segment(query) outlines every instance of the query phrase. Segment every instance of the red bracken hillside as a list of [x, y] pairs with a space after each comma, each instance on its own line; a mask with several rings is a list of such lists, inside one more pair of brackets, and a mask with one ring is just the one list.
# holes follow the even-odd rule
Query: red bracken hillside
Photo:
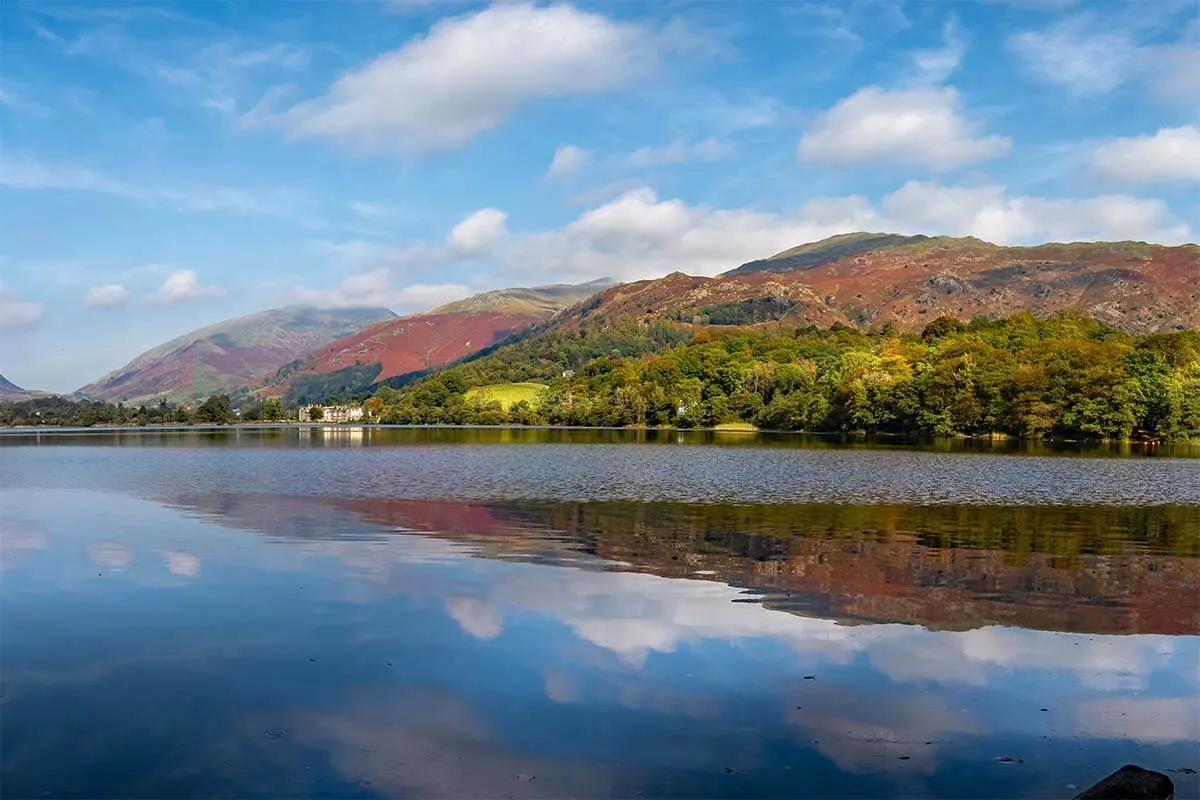
[[301, 375], [331, 373], [355, 365], [379, 363], [383, 368], [376, 380], [381, 380], [442, 365], [463, 357], [488, 346], [543, 319], [539, 316], [490, 312], [460, 313], [436, 313], [405, 317], [384, 322], [321, 347], [311, 353], [302, 368], [288, 377], [289, 381]]
[[321, 346], [300, 361], [286, 366], [264, 384], [259, 391], [268, 395], [286, 395], [292, 387], [305, 380], [357, 367], [379, 365], [379, 371], [369, 380], [380, 381], [448, 364], [483, 349], [549, 318], [556, 312], [591, 295], [610, 284], [606, 280], [578, 285], [558, 285], [493, 291], [442, 306], [429, 312], [391, 319]]
[[863, 328], [889, 323], [902, 330], [919, 330], [936, 317], [947, 314], [966, 320], [978, 316], [1001, 317], [1025, 310], [1039, 316], [1074, 310], [1137, 334], [1200, 326], [1200, 246], [1169, 247], [1138, 242], [1048, 244], [1031, 247], [1003, 247], [976, 239], [859, 233], [839, 236], [788, 250], [708, 279], [675, 273], [662, 278], [619, 285], [561, 315], [561, 324], [568, 325], [620, 319], [660, 319], [713, 324], [759, 324], [776, 320], [824, 326], [837, 322]]

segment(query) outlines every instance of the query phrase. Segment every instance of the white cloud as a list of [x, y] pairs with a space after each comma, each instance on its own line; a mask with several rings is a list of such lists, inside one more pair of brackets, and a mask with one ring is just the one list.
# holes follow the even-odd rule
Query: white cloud
[[224, 288], [215, 286], [206, 286], [201, 284], [197, 272], [189, 269], [173, 271], [160, 287], [150, 297], [153, 302], [165, 304], [171, 304], [218, 297], [225, 294]]
[[[173, 37], [158, 27], [153, 36], [139, 35], [133, 19], [109, 19], [74, 38], [61, 36], [35, 21], [32, 25], [35, 34], [68, 56], [100, 60], [108, 67], [116, 67], [143, 81], [170, 101], [232, 114], [245, 104], [243, 100], [269, 76], [294, 73], [308, 65], [308, 51], [290, 42], [248, 42], [226, 38], [198, 43], [194, 37]], [[179, 22], [189, 21], [180, 16]]]
[[105, 308], [117, 306], [126, 302], [130, 296], [128, 291], [122, 284], [107, 284], [103, 285], [96, 285], [89, 287], [83, 304], [89, 308]]
[[[305, 51], [288, 44], [276, 43], [259, 47], [247, 47], [235, 42], [219, 41], [198, 50], [185, 64], [148, 61], [135, 62], [141, 71], [163, 83], [172, 94], [200, 106], [226, 114], [232, 114], [236, 112], [243, 98], [249, 94], [260, 73], [272, 71], [294, 72], [308, 64], [308, 56]], [[190, 53], [185, 47], [181, 52]]]
[[494, 255], [501, 272], [529, 282], [529, 268], [577, 280], [609, 276], [622, 281], [658, 276], [677, 270], [690, 274], [713, 275], [753, 259], [834, 234], [866, 230], [974, 236], [1002, 244], [1036, 243], [1048, 240], [1134, 239], [1166, 243], [1188, 242], [1194, 233], [1159, 199], [1109, 195], [1081, 199], [1013, 195], [997, 185], [963, 187], [913, 181], [885, 197], [877, 207], [859, 196], [814, 199], [785, 214], [743, 208], [723, 209], [690, 205], [678, 199], [661, 199], [648, 187], [633, 189], [604, 204], [587, 211], [561, 229], [512, 238], [497, 248]]
[[258, 116], [284, 125], [293, 136], [335, 139], [367, 151], [433, 151], [454, 148], [504, 121], [516, 108], [530, 101], [609, 91], [644, 71], [655, 61], [657, 49], [671, 42], [640, 27], [562, 5], [536, 6], [528, 2], [497, 3], [483, 10], [439, 21], [425, 34], [339, 78], [323, 97], [300, 103], [274, 116], [261, 111]]
[[589, 150], [573, 145], [561, 145], [556, 149], [547, 172], [548, 179], [559, 179], [571, 176], [584, 167], [590, 159], [592, 154]]
[[1098, 27], [1089, 15], [1078, 15], [1064, 19], [1044, 30], [1022, 32], [1011, 38], [1008, 44], [1030, 71], [1045, 81], [1063, 86], [1080, 95], [1087, 95], [1107, 92], [1126, 82], [1134, 71], [1139, 70], [1137, 47], [1127, 29], [1111, 26], [1106, 29]]
[[481, 640], [491, 640], [503, 632], [503, 619], [501, 611], [495, 606], [476, 597], [465, 596], [446, 597], [445, 603], [446, 613], [458, 622], [464, 631]]
[[39, 161], [6, 154], [0, 161], [0, 186], [16, 189], [74, 191], [104, 194], [147, 207], [163, 207], [181, 211], [223, 211], [246, 215], [287, 215], [295, 212], [296, 191], [291, 190], [276, 190], [261, 192], [226, 186], [140, 184], [109, 177], [89, 169], [66, 165], [45, 164]]
[[604, 205], [588, 210], [561, 230], [525, 236], [507, 247], [501, 257], [512, 270], [531, 267], [579, 279], [609, 276], [621, 280], [660, 275], [677, 270], [695, 274], [714, 274], [755, 258], [825, 236], [869, 226], [875, 215], [864, 199], [853, 197], [807, 204], [788, 216], [746, 209], [723, 210], [690, 205], [680, 200], [660, 200], [653, 190], [644, 187], [626, 192]]
[[1011, 143], [1008, 138], [996, 135], [976, 136], [974, 128], [962, 115], [957, 91], [951, 87], [892, 91], [873, 86], [865, 88], [842, 100], [819, 118], [800, 140], [797, 151], [800, 160], [843, 164], [876, 161], [921, 165], [939, 169], [947, 169], [999, 156], [1008, 152]]
[[492, 208], [485, 208], [471, 214], [453, 227], [447, 237], [446, 246], [446, 254], [451, 258], [466, 258], [483, 254], [508, 236], [506, 224], [507, 214]]
[[299, 303], [329, 308], [362, 307], [383, 307], [402, 310], [423, 310], [468, 296], [473, 293], [468, 287], [456, 284], [425, 284], [419, 283], [395, 287], [391, 270], [384, 268], [376, 268], [349, 276], [332, 289], [320, 289], [298, 286], [292, 293]]
[[173, 551], [165, 553], [164, 558], [166, 567], [170, 573], [177, 576], [190, 578], [198, 575], [201, 568], [201, 559], [193, 554], [180, 551]]
[[1188, 242], [1193, 233], [1188, 225], [1175, 218], [1163, 200], [1118, 194], [1083, 198], [1051, 198], [1008, 195], [1002, 186], [955, 187], [912, 181], [885, 197], [880, 205], [884, 218], [891, 221], [889, 229], [904, 232], [975, 236], [993, 242], [1008, 244], [1044, 241], [1115, 240], [1131, 239], [1174, 244]]
[[1092, 165], [1095, 171], [1105, 177], [1134, 182], [1200, 181], [1200, 126], [1184, 126], [1173, 128], [1164, 128], [1151, 135], [1115, 139], [1099, 146], [1092, 153]]
[[[1194, 112], [1200, 97], [1200, 49], [1197, 45], [1197, 32], [1200, 27], [1191, 8], [1190, 26], [1175, 16], [1187, 4], [1130, 4], [1130, 11], [1119, 16], [1082, 13], [1069, 16], [1044, 29], [1019, 33], [1008, 40], [1009, 47], [1031, 73], [1045, 82], [1059, 86], [1080, 97], [1102, 94], [1130, 84], [1143, 83], [1162, 101]], [[1177, 34], [1173, 43], [1168, 34], [1173, 31]]]
[[346, 205], [355, 215], [367, 220], [389, 220], [400, 219], [408, 215], [403, 209], [394, 206], [360, 201], [350, 201]]
[[24, 330], [36, 326], [42, 319], [44, 315], [44, 307], [42, 303], [21, 300], [0, 283], [0, 332]]
[[941, 48], [917, 50], [911, 54], [914, 72], [913, 81], [919, 85], [940, 85], [956, 71], [965, 53], [966, 44], [962, 30], [956, 19], [952, 17], [944, 23], [942, 33], [943, 43]]
[[713, 161], [728, 155], [733, 150], [729, 144], [713, 138], [709, 138], [689, 144], [683, 140], [676, 140], [662, 147], [641, 147], [624, 157], [623, 164], [627, 167], [638, 168], [697, 161]]

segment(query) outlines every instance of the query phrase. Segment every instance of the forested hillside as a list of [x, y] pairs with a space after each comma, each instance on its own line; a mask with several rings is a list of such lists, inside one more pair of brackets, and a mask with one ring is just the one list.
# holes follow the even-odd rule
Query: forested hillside
[[[1024, 437], [1125, 438], [1136, 436], [1177, 439], [1200, 437], [1200, 333], [1194, 330], [1136, 336], [1074, 313], [1042, 320], [1024, 312], [999, 321], [938, 318], [920, 333], [904, 334], [888, 329], [865, 333], [845, 326], [727, 330], [707, 328], [694, 335], [669, 323], [623, 325], [548, 331], [425, 378], [400, 391], [384, 387], [368, 403], [383, 422], [399, 423], [713, 426], [736, 422], [780, 430], [892, 432], [938, 435], [1008, 435]], [[504, 406], [468, 389], [500, 383], [543, 382], [547, 388], [534, 400]]]

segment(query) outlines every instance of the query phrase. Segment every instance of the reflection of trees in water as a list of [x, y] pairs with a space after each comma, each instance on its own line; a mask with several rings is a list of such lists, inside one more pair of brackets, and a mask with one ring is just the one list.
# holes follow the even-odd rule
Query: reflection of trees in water
[[717, 580], [762, 594], [757, 603], [803, 615], [854, 622], [907, 622], [940, 629], [964, 629], [996, 624], [1063, 631], [1184, 634], [1200, 632], [1194, 599], [1200, 592], [1200, 508], [1180, 506], [1138, 508], [837, 505], [747, 506], [623, 503], [467, 503], [298, 497], [220, 495], [178, 500], [178, 504], [211, 514], [217, 522], [292, 538], [319, 540], [374, 539], [372, 564], [387, 554], [386, 529], [416, 531], [468, 547], [463, 555]]

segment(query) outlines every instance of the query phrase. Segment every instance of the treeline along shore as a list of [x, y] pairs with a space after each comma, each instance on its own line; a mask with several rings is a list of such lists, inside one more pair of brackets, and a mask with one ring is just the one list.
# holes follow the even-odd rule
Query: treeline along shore
[[[326, 402], [362, 404], [368, 423], [429, 425], [521, 425], [704, 428], [724, 427], [792, 431], [953, 436], [1178, 441], [1200, 439], [1200, 332], [1193, 329], [1137, 336], [1074, 313], [1041, 319], [1023, 312], [1001, 320], [938, 318], [918, 333], [900, 333], [888, 327], [862, 331], [838, 324], [824, 329], [775, 325], [753, 327], [689, 326], [670, 321], [634, 322], [541, 331], [428, 374], [407, 376], [347, 397], [328, 398]], [[57, 397], [0, 404], [1, 425], [215, 424], [296, 419], [296, 411], [274, 398], [250, 399], [233, 409], [228, 396], [216, 395], [193, 409], [164, 402], [136, 408]]]

